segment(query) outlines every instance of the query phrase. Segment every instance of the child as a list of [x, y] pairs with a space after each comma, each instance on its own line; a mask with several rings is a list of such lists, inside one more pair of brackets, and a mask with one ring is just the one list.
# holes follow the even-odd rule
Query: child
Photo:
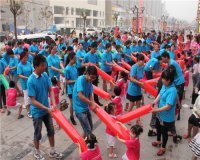
[[[109, 129], [111, 128], [106, 127], [106, 133], [107, 141], [109, 149], [109, 158], [117, 158], [117, 156], [114, 152], [114, 147], [116, 143], [116, 139], [115, 134]], [[105, 107], [105, 111], [112, 117], [115, 118], [115, 104], [113, 103], [109, 103], [108, 106]]]
[[200, 147], [200, 133], [198, 133], [190, 143], [189, 146], [191, 149], [193, 153], [193, 155], [192, 160], [197, 160], [198, 157], [200, 157], [200, 153], [199, 155], [200, 151], [199, 149]]
[[[52, 86], [52, 90], [54, 94], [54, 97], [56, 105], [58, 109], [60, 108], [59, 103], [60, 102], [59, 98], [59, 94], [60, 90], [57, 84], [58, 84], [58, 80], [56, 76], [54, 76], [51, 78]], [[53, 126], [56, 128], [59, 128], [59, 125], [58, 124]], [[51, 99], [50, 102], [51, 107], [53, 104]]]
[[19, 109], [18, 112], [18, 119], [20, 119], [24, 117], [21, 113], [22, 111], [22, 105], [20, 103], [16, 103], [17, 91], [15, 88], [15, 83], [14, 81], [10, 81], [9, 86], [10, 88], [7, 90], [6, 95], [6, 101], [7, 111], [7, 115], [10, 115], [11, 114], [10, 109]]
[[120, 96], [122, 91], [120, 87], [118, 86], [117, 85], [114, 89], [114, 94], [116, 96], [112, 99], [112, 103], [116, 105], [116, 109], [115, 116], [118, 116], [122, 114], [122, 109], [123, 111], [122, 107], [123, 109], [122, 105], [122, 101]]
[[138, 125], [133, 125], [135, 126], [132, 126], [130, 130], [131, 132], [131, 140], [128, 140], [126, 141], [119, 139], [126, 144], [127, 150], [125, 154], [123, 155], [122, 160], [139, 160], [140, 158], [140, 146], [139, 135], [143, 132], [143, 128], [142, 127]]

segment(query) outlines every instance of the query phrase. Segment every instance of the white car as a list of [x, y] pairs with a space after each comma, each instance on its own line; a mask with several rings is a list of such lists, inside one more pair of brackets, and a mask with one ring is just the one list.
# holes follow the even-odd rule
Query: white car
[[86, 31], [87, 36], [88, 34], [93, 35], [98, 31], [93, 28], [87, 28]]

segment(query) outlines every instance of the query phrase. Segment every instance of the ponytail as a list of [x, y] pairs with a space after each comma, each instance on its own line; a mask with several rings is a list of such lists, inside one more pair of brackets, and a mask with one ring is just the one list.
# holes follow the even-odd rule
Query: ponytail
[[66, 62], [66, 67], [72, 59], [73, 59], [76, 54], [74, 52], [70, 52], [67, 57]]

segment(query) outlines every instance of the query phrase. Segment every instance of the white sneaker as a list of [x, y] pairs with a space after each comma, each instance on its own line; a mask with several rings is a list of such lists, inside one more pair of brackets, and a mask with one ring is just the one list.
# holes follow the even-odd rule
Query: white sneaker
[[63, 156], [63, 154], [55, 151], [56, 152], [52, 153], [50, 151], [49, 156], [51, 158], [61, 159]]
[[28, 117], [32, 119], [32, 116], [29, 111], [27, 114]]
[[35, 151], [34, 156], [36, 159], [37, 160], [45, 160], [45, 159], [41, 153], [39, 153], [41, 152], [37, 153]]

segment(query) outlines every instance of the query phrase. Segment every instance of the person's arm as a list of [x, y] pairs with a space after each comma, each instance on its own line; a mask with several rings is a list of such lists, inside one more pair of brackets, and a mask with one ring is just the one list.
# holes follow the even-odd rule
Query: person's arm
[[75, 80], [70, 80], [66, 79], [66, 84], [72, 84], [76, 82]]
[[92, 104], [93, 106], [93, 101], [92, 101], [86, 97], [84, 95], [81, 91], [77, 93], [79, 94], [78, 95], [80, 99], [81, 100], [85, 103], [91, 106]]
[[55, 67], [51, 66], [50, 67], [51, 69], [60, 73], [61, 73], [63, 72], [59, 69]]
[[105, 61], [105, 64], [111, 67], [114, 65], [111, 63], [107, 63], [109, 62]]
[[13, 66], [15, 67], [10, 68], [10, 70], [13, 70], [17, 68], [17, 66]]
[[19, 76], [18, 74], [19, 78], [26, 79], [27, 80], [29, 78], [23, 75], [19, 74]]
[[170, 109], [171, 107], [171, 105], [170, 104], [166, 104], [166, 105], [160, 108], [153, 108], [152, 112], [154, 113], [157, 112], [162, 112]]
[[137, 80], [133, 77], [130, 77], [130, 81], [131, 81], [136, 84], [142, 87], [144, 84], [144, 83]]
[[[49, 108], [45, 106], [36, 100], [35, 97], [31, 96], [30, 97], [32, 104], [38, 108], [43, 109], [51, 113], [53, 110], [52, 108]], [[55, 104], [55, 101], [54, 102]]]
[[54, 93], [51, 87], [49, 89], [50, 100], [51, 99], [53, 106], [54, 109], [56, 106]]

